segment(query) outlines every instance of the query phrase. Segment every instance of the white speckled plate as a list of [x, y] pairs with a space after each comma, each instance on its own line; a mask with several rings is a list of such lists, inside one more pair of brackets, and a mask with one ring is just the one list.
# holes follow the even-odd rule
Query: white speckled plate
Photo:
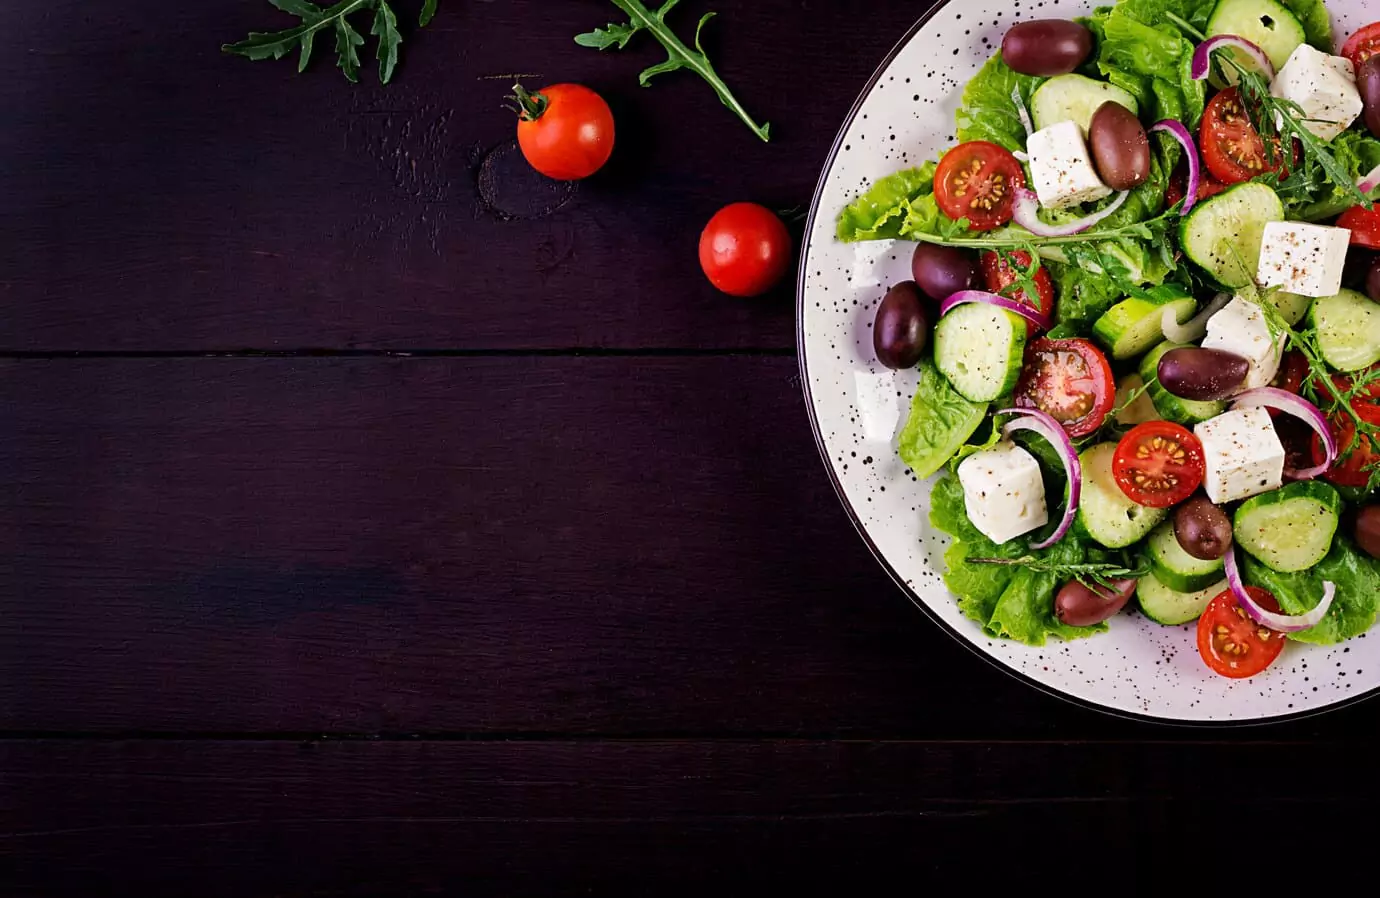
[[[1256, 678], [1234, 682], [1211, 674], [1197, 657], [1193, 627], [1165, 628], [1130, 613], [1114, 619], [1110, 633], [1070, 643], [1052, 641], [1042, 649], [991, 639], [963, 615], [939, 578], [948, 538], [928, 527], [929, 483], [914, 481], [894, 451], [894, 439], [913, 396], [914, 378], [889, 372], [874, 361], [869, 324], [888, 285], [909, 278], [910, 243], [843, 246], [832, 237], [837, 212], [875, 179], [930, 158], [953, 141], [954, 115], [963, 86], [997, 48], [1006, 29], [1020, 19], [1081, 16], [1098, 4], [1081, 0], [949, 0], [922, 19], [883, 64], [862, 95], [836, 141], [813, 205], [798, 292], [799, 348], [804, 386], [821, 452], [842, 499], [875, 555], [922, 610], [978, 653], [1039, 688], [1118, 714], [1193, 723], [1238, 723], [1303, 715], [1364, 697], [1380, 688], [1380, 629], [1335, 648], [1290, 644], [1276, 665]], [[1378, 16], [1364, 9], [1368, 0], [1329, 0], [1339, 39]]]

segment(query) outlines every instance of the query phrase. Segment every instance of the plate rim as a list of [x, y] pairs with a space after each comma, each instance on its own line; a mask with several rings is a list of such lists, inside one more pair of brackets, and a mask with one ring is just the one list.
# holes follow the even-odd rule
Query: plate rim
[[1326, 705], [1285, 714], [1243, 719], [1187, 719], [1146, 714], [1112, 707], [1068, 693], [1043, 683], [984, 652], [970, 639], [932, 610], [889, 562], [869, 534], [832, 464], [818, 418], [809, 375], [805, 334], [806, 285], [812, 241], [825, 190], [846, 136], [867, 100], [896, 58], [937, 14], [954, 0], [937, 0], [910, 28], [885, 55], [858, 95], [835, 136], [814, 192], [806, 220], [796, 286], [796, 344], [798, 369], [807, 412], [816, 447], [830, 481], [854, 528], [874, 558], [910, 602], [951, 638], [970, 652], [1008, 676], [1047, 695], [1076, 706], [1112, 717], [1162, 726], [1196, 730], [1265, 727], [1308, 719], [1360, 704], [1380, 694], [1380, 686]]

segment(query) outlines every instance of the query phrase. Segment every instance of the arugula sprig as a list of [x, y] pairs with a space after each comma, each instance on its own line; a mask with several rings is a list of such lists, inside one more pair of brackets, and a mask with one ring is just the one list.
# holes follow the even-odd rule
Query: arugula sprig
[[1051, 237], [1037, 235], [1015, 226], [974, 236], [970, 232], [962, 234], [944, 233], [906, 232], [905, 239], [947, 246], [985, 250], [1027, 250], [1032, 248], [1092, 244], [1129, 239], [1157, 241], [1163, 237], [1171, 220], [1177, 221], [1179, 217], [1177, 206], [1153, 218], [1108, 228], [1093, 228], [1077, 234]]
[[695, 33], [693, 50], [680, 40], [665, 22], [668, 14], [680, 0], [666, 0], [654, 13], [640, 0], [610, 0], [613, 4], [629, 16], [628, 23], [615, 23], [577, 36], [574, 41], [582, 46], [603, 50], [625, 48], [636, 34], [645, 31], [653, 35], [668, 52], [668, 60], [643, 70], [639, 77], [640, 84], [646, 88], [655, 76], [688, 68], [704, 79], [715, 91], [724, 105], [734, 112], [764, 142], [770, 141], [769, 124], [758, 124], [746, 110], [715, 70], [701, 45], [701, 34], [705, 26], [717, 13], [709, 12], [700, 18]]
[[1123, 554], [1121, 562], [1097, 562], [1065, 563], [1043, 560], [1031, 554], [1015, 558], [967, 558], [967, 562], [974, 564], [1010, 566], [1016, 566], [1043, 573], [1049, 573], [1066, 580], [1076, 580], [1090, 589], [1112, 591], [1116, 590], [1115, 581], [1140, 578], [1148, 574], [1150, 570], [1148, 563], [1141, 561], [1133, 562]]
[[[276, 32], [251, 32], [245, 40], [222, 46], [223, 52], [243, 56], [251, 60], [280, 59], [294, 51], [299, 51], [298, 72], [304, 71], [309, 64], [317, 35], [328, 28], [334, 32], [338, 67], [349, 81], [357, 83], [361, 64], [358, 48], [365, 44], [365, 38], [350, 21], [350, 16], [363, 12], [373, 12], [370, 33], [378, 39], [377, 57], [380, 82], [387, 85], [391, 80], [399, 60], [400, 46], [403, 41], [396, 14], [386, 0], [344, 0], [326, 8], [308, 0], [268, 0], [273, 6], [302, 20], [299, 26]], [[419, 26], [425, 26], [435, 16], [438, 0], [427, 0], [419, 16]]]

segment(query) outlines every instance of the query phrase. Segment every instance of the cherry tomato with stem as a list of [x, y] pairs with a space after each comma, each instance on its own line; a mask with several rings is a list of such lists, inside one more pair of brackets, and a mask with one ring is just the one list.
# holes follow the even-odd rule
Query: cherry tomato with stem
[[934, 185], [935, 197], [941, 211], [952, 220], [968, 219], [971, 231], [991, 231], [1007, 223], [1013, 218], [1015, 190], [1025, 186], [1024, 170], [1018, 160], [1004, 148], [985, 141], [972, 141], [955, 147], [943, 156], [936, 171]]
[[528, 163], [540, 173], [555, 180], [572, 181], [587, 178], [602, 168], [611, 156], [615, 142], [615, 122], [608, 104], [593, 90], [578, 84], [556, 84], [531, 94], [519, 84], [514, 84], [512, 97], [519, 117], [517, 132], [519, 146]]
[[702, 269], [712, 284], [722, 292], [739, 297], [754, 297], [768, 292], [782, 280], [791, 264], [792, 242], [786, 226], [776, 214], [762, 206], [752, 203], [736, 203], [725, 207], [713, 216], [700, 237], [699, 256]]

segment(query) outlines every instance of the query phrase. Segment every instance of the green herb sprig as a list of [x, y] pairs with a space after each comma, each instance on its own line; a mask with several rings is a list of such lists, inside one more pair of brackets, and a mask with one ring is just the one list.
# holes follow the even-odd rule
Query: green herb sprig
[[[390, 83], [396, 69], [403, 40], [395, 13], [386, 0], [344, 0], [329, 7], [323, 7], [309, 0], [268, 0], [273, 6], [302, 20], [299, 26], [276, 32], [251, 32], [245, 40], [221, 47], [224, 52], [243, 56], [251, 60], [280, 59], [296, 50], [299, 54], [298, 72], [304, 71], [309, 64], [317, 35], [329, 29], [334, 33], [338, 66], [349, 81], [357, 83], [361, 64], [358, 48], [365, 44], [365, 38], [350, 21], [350, 17], [358, 13], [373, 12], [370, 34], [379, 39], [376, 54], [380, 83]], [[435, 17], [438, 0], [426, 0], [419, 18], [419, 28], [426, 25]]]
[[1141, 578], [1149, 573], [1149, 564], [1142, 562], [1132, 565], [1128, 559], [1121, 564], [1110, 562], [1061, 563], [1043, 560], [1031, 555], [1014, 558], [967, 558], [968, 563], [990, 565], [1017, 566], [1044, 573], [1050, 573], [1067, 580], [1076, 580], [1091, 589], [1112, 591], [1116, 589], [1115, 581]]
[[710, 12], [701, 17], [696, 29], [693, 50], [680, 40], [665, 22], [668, 14], [680, 0], [666, 0], [654, 13], [640, 0], [610, 0], [630, 18], [627, 23], [612, 23], [605, 27], [575, 37], [576, 44], [602, 50], [624, 48], [637, 33], [646, 31], [656, 38], [668, 52], [668, 60], [643, 70], [639, 77], [640, 84], [646, 88], [655, 76], [688, 68], [704, 79], [715, 91], [724, 105], [731, 110], [765, 142], [770, 140], [769, 124], [758, 124], [746, 110], [715, 70], [702, 47], [701, 34], [706, 24], [717, 14]]

